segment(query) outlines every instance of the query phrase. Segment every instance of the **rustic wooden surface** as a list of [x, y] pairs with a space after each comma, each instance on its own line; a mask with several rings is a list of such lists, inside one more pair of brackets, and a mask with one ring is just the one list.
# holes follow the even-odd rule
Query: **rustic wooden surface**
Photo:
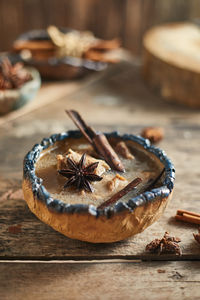
[[62, 262], [60, 263], [2, 263], [0, 266], [0, 272], [4, 274], [0, 284], [4, 287], [0, 293], [1, 299], [8, 300], [13, 299], [17, 300], [26, 299], [26, 300], [39, 299], [43, 300], [66, 299], [72, 300], [77, 299], [114, 299], [118, 300], [125, 299], [130, 300], [136, 298], [139, 300], [160, 299], [190, 299], [199, 300], [199, 289], [200, 275], [199, 270], [200, 266], [200, 262], [173, 262], [169, 263], [165, 262], [129, 262], [123, 263], [119, 262], [111, 263], [70, 263]]
[[[37, 101], [51, 97], [53, 86], [56, 92], [57, 100], [12, 120], [11, 118], [0, 126], [0, 265], [0, 299], [65, 299], [67, 294], [69, 299], [120, 299], [124, 297], [131, 299], [134, 293], [140, 299], [191, 299], [199, 299], [200, 275], [199, 276], [200, 245], [194, 241], [192, 233], [197, 231], [197, 226], [175, 221], [173, 217], [179, 208], [200, 212], [199, 203], [200, 187], [199, 183], [200, 171], [199, 145], [200, 137], [200, 111], [187, 108], [166, 102], [151, 92], [145, 85], [140, 77], [139, 64], [136, 60], [122, 63], [112, 67], [106, 71], [75, 83], [76, 87], [69, 93], [66, 86], [66, 95], [62, 84], [54, 83], [50, 86], [43, 87], [37, 96]], [[165, 131], [165, 139], [158, 145], [165, 150], [174, 163], [177, 171], [177, 177], [172, 201], [159, 221], [140, 234], [127, 240], [111, 244], [91, 244], [68, 239], [41, 222], [31, 213], [23, 199], [21, 188], [22, 166], [23, 157], [30, 148], [44, 137], [54, 133], [74, 128], [73, 123], [65, 116], [64, 108], [72, 108], [81, 111], [83, 116], [96, 128], [107, 131], [117, 130], [124, 132], [139, 134], [143, 127], [154, 125], [163, 127]], [[184, 254], [180, 257], [173, 255], [151, 255], [145, 252], [145, 245], [153, 239], [161, 237], [166, 230], [182, 239], [181, 246]], [[152, 262], [148, 260], [161, 260], [156, 262]]]
[[110, 38], [117, 36], [121, 38], [124, 46], [130, 49], [136, 54], [141, 53], [142, 37], [145, 31], [152, 26], [158, 24], [165, 22], [192, 20], [200, 17], [200, 2], [196, 0], [113, 0], [30, 0], [0, 0], [0, 51], [8, 50], [17, 36], [25, 31], [44, 28], [51, 24], [58, 26], [69, 27], [81, 30], [91, 30], [101, 38]]

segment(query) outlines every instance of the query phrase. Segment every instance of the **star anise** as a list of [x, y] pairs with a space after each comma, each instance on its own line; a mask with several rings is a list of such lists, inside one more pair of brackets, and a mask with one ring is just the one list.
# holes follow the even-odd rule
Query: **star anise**
[[79, 190], [83, 189], [89, 192], [93, 192], [93, 186], [92, 188], [91, 182], [97, 181], [101, 181], [102, 179], [103, 178], [93, 173], [96, 168], [97, 168], [98, 164], [98, 162], [93, 163], [89, 165], [86, 168], [85, 164], [86, 158], [86, 154], [83, 154], [79, 162], [77, 163], [76, 163], [68, 157], [67, 162], [69, 169], [66, 169], [58, 170], [59, 174], [69, 179], [67, 181], [64, 186], [64, 188], [66, 188], [73, 185], [74, 186]]
[[154, 240], [146, 246], [146, 250], [150, 252], [159, 254], [164, 253], [174, 253], [177, 255], [181, 255], [182, 253], [181, 249], [178, 243], [181, 242], [181, 239], [177, 237], [171, 237], [168, 232], [165, 232], [163, 238]]
[[199, 229], [198, 232], [199, 230], [198, 234], [194, 234], [193, 232], [194, 239], [200, 244], [200, 227]]

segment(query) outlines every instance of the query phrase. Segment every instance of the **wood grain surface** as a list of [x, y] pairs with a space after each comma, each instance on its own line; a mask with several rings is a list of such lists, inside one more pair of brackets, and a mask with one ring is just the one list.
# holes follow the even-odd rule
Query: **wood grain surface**
[[119, 300], [124, 298], [128, 300], [133, 299], [137, 296], [137, 300], [161, 299], [159, 300], [174, 299], [191, 299], [191, 294], [193, 300], [199, 299], [200, 274], [199, 272], [200, 262], [157, 262], [101, 263], [75, 263], [72, 264], [60, 262], [62, 263], [2, 263], [0, 266], [0, 275], [1, 285], [5, 288], [0, 293], [0, 298], [6, 300], [14, 299], [19, 300], [24, 299], [28, 300], [37, 299], [45, 300], [62, 299], [114, 299]]
[[[191, 299], [198, 299], [200, 283], [199, 273], [200, 245], [194, 240], [192, 233], [197, 231], [197, 226], [175, 221], [173, 217], [178, 209], [184, 209], [200, 212], [199, 203], [200, 187], [199, 183], [200, 173], [199, 143], [200, 139], [200, 111], [190, 109], [163, 101], [160, 97], [153, 94], [145, 85], [141, 79], [138, 61], [130, 61], [111, 67], [100, 76], [86, 85], [82, 81], [78, 82], [76, 88], [72, 93], [64, 95], [63, 88], [55, 87], [57, 94], [56, 101], [8, 122], [0, 127], [0, 275], [1, 279], [0, 298], [5, 299], [54, 299], [65, 299], [66, 294], [70, 294], [67, 299], [120, 299], [124, 297], [130, 300], [135, 292], [138, 299]], [[22, 160], [27, 151], [44, 137], [54, 133], [75, 128], [64, 112], [66, 108], [78, 109], [93, 127], [106, 131], [118, 130], [123, 133], [130, 133], [139, 134], [144, 126], [162, 126], [165, 131], [165, 139], [158, 145], [165, 150], [175, 165], [177, 177], [172, 201], [159, 221], [140, 234], [127, 240], [111, 244], [104, 244], [96, 245], [68, 239], [41, 222], [31, 213], [23, 199], [21, 190]], [[183, 256], [179, 257], [172, 255], [150, 255], [145, 252], [145, 247], [152, 239], [161, 237], [165, 231], [169, 231], [171, 235], [179, 236], [182, 240], [181, 245]], [[127, 262], [136, 259], [145, 261], [140, 263]], [[126, 260], [127, 263], [118, 263], [116, 259]], [[146, 262], [146, 260], [163, 260], [159, 262]], [[164, 269], [165, 273], [159, 273], [158, 269]], [[12, 263], [11, 260], [19, 260], [19, 262]], [[33, 263], [24, 263], [29, 259]], [[96, 259], [99, 263], [91, 264]], [[63, 261], [74, 261], [69, 264]], [[86, 261], [75, 264], [79, 260]], [[101, 260], [109, 260], [106, 264]], [[38, 95], [38, 101], [43, 90]]]
[[165, 22], [183, 21], [188, 20], [193, 20], [200, 17], [200, 2], [197, 0], [115, 0], [59, 0], [59, 2], [55, 0], [0, 0], [0, 51], [9, 50], [14, 40], [22, 33], [29, 30], [45, 28], [49, 25], [53, 24], [57, 26], [74, 28], [80, 30], [92, 30], [98, 37], [108, 39], [115, 37], [121, 38], [123, 45], [131, 50], [136, 54], [140, 54], [142, 46], [142, 37], [145, 31], [152, 26]]

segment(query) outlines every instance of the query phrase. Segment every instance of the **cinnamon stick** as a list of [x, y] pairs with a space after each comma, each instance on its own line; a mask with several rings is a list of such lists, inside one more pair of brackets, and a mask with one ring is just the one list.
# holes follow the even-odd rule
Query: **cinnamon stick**
[[100, 205], [99, 204], [98, 209], [102, 209], [112, 204], [113, 204], [132, 190], [139, 184], [142, 182], [142, 179], [138, 177], [136, 178], [127, 185], [121, 190], [119, 191], [111, 197], [111, 198], [104, 202]]
[[90, 48], [89, 47], [89, 52], [92, 48], [92, 50], [104, 51], [116, 49], [120, 47], [121, 43], [120, 39], [116, 38], [115, 39], [109, 40], [98, 40], [96, 43], [92, 44]]
[[107, 52], [104, 52], [106, 53], [92, 50], [88, 50], [84, 55], [83, 57], [86, 59], [94, 61], [97, 61], [107, 63], [115, 63], [119, 62], [119, 58], [113, 56], [113, 58], [111, 54], [109, 57]]
[[93, 128], [87, 125], [78, 112], [73, 110], [66, 110], [66, 112], [88, 141], [92, 144], [95, 149], [106, 161], [110, 166], [112, 168], [118, 171], [124, 172], [125, 170], [124, 166], [123, 165], [118, 156], [112, 147], [104, 134], [100, 132], [95, 132]]
[[177, 212], [175, 218], [177, 220], [183, 221], [191, 223], [198, 224], [200, 225], [200, 214], [193, 212], [185, 210], [177, 210]]
[[[129, 192], [140, 183], [142, 182], [142, 179], [138, 177], [131, 182], [121, 190], [114, 195], [109, 199], [100, 205], [98, 208], [102, 209], [116, 202], [125, 195]], [[154, 186], [162, 176], [165, 170], [165, 167], [161, 172], [155, 179], [151, 179], [148, 186], [143, 190], [145, 191], [140, 191], [140, 193], [142, 193], [146, 191], [148, 191], [154, 187]]]
[[47, 50], [55, 50], [55, 45], [50, 41], [42, 40], [44, 41], [38, 40], [33, 40], [21, 41], [19, 40], [15, 42], [13, 47], [15, 51], [21, 51], [25, 49], [28, 50], [32, 51], [37, 50], [37, 51], [42, 50], [40, 51]]
[[77, 126], [82, 133], [89, 142], [89, 143], [93, 144], [93, 138], [94, 138], [96, 133], [95, 132], [92, 128], [88, 126], [77, 111], [73, 110], [65, 110], [68, 115], [72, 120], [76, 126]]
[[113, 169], [123, 172], [125, 171], [125, 169], [123, 165], [118, 156], [110, 144], [108, 140], [104, 134], [102, 133], [96, 133], [95, 137], [93, 139], [93, 143], [98, 152], [107, 162]]

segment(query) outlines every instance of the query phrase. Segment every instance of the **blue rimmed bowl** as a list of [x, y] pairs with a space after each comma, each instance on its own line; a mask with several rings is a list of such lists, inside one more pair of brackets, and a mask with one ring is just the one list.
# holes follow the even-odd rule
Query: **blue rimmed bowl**
[[31, 80], [23, 84], [23, 86], [17, 89], [14, 89], [0, 90], [0, 116], [8, 113], [12, 111], [20, 108], [34, 99], [41, 85], [41, 80], [39, 72], [36, 69], [32, 68], [26, 68], [27, 71], [31, 74], [32, 78]]
[[126, 141], [132, 141], [137, 149], [144, 152], [153, 159], [159, 168], [165, 167], [165, 171], [162, 178], [162, 182], [159, 187], [154, 188], [124, 202], [119, 200], [114, 206], [100, 209], [92, 205], [74, 204], [67, 204], [57, 199], [53, 199], [51, 195], [42, 184], [41, 178], [38, 178], [35, 173], [36, 169], [35, 165], [40, 156], [57, 142], [65, 140], [69, 138], [81, 138], [81, 133], [78, 131], [69, 131], [64, 133], [56, 134], [42, 140], [41, 144], [36, 144], [32, 149], [25, 157], [23, 167], [23, 187], [24, 197], [31, 211], [41, 220], [68, 237], [94, 243], [113, 242], [125, 239], [142, 231], [158, 219], [162, 214], [172, 194], [175, 176], [175, 170], [173, 165], [166, 155], [164, 151], [150, 144], [150, 142], [141, 137], [129, 134], [120, 135], [116, 132], [106, 133], [107, 138], [114, 138]]

